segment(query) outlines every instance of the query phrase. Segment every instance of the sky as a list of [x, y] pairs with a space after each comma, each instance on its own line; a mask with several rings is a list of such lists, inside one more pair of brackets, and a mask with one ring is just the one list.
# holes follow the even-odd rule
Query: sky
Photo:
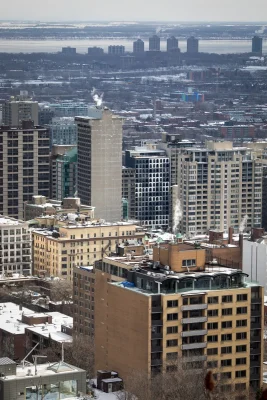
[[0, 0], [0, 20], [29, 20], [52, 21], [146, 21], [218, 21], [247, 21], [251, 22], [267, 20], [267, 0], [261, 0], [177, 0], [96, 0], [13, 0], [9, 3], [3, 0]]

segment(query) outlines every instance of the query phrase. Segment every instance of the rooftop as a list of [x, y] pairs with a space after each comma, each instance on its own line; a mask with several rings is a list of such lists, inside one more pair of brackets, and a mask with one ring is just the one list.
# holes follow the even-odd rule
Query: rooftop
[[7, 226], [8, 225], [25, 225], [26, 222], [21, 220], [16, 219], [14, 218], [1, 215], [0, 216], [0, 226], [3, 225]]

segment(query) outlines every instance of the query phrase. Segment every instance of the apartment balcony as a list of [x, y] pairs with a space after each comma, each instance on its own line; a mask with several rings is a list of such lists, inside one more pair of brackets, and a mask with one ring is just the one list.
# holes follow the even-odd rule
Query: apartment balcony
[[163, 337], [163, 333], [156, 333], [152, 332], [151, 335], [151, 340], [158, 339], [162, 339]]
[[155, 366], [162, 365], [162, 359], [160, 358], [156, 359], [152, 359], [151, 362], [151, 366]]
[[251, 327], [252, 331], [254, 329], [261, 329], [261, 322], [257, 323], [251, 323]]
[[203, 336], [207, 334], [207, 330], [203, 329], [204, 330], [194, 330], [181, 332], [181, 336], [184, 337], [201, 336]]
[[254, 304], [261, 304], [262, 302], [261, 298], [251, 298], [251, 303]]
[[152, 308], [151, 312], [154, 313], [162, 313], [163, 310], [161, 306], [157, 306], [159, 307], [152, 307]]
[[159, 319], [160, 320], [152, 320], [151, 322], [152, 326], [162, 326], [163, 324], [163, 320]]
[[181, 320], [182, 324], [198, 323], [202, 323], [207, 322], [207, 317], [196, 317], [192, 318], [185, 318]]
[[207, 344], [207, 342], [195, 342], [197, 343], [184, 344], [181, 346], [182, 350], [188, 350], [195, 349], [206, 348]]
[[257, 336], [250, 336], [250, 341], [253, 342], [260, 342], [261, 340], [261, 336], [259, 335]]
[[151, 353], [158, 353], [163, 351], [161, 346], [154, 346], [152, 343], [151, 349]]
[[261, 349], [260, 348], [256, 348], [254, 349], [250, 349], [250, 355], [257, 355], [261, 354]]
[[252, 317], [256, 316], [255, 317], [260, 316], [261, 316], [261, 310], [251, 310], [251, 316], [254, 316]]
[[207, 309], [207, 304], [191, 304], [193, 305], [189, 305], [181, 306], [181, 310], [184, 311], [199, 310], [203, 310]]

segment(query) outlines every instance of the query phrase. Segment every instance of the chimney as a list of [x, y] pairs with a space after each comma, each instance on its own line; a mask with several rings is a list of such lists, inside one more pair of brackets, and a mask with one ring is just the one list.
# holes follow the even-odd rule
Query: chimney
[[233, 244], [233, 228], [231, 227], [229, 227], [228, 234], [228, 244]]

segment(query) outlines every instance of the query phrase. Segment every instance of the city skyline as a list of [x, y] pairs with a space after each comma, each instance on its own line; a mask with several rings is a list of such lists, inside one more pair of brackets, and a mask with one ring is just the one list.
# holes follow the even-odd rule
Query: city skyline
[[[264, 14], [267, 10], [267, 5], [260, 0], [255, 0], [252, 7], [242, 7], [242, 1], [238, 0], [233, 3], [229, 0], [225, 0], [221, 2], [214, 2], [210, 0], [206, 0], [205, 6], [200, 6], [199, 0], [194, 0], [180, 8], [181, 4], [177, 3], [172, 0], [168, 0], [163, 6], [159, 3], [153, 3], [148, 2], [145, 4], [139, 0], [131, 6], [120, 0], [117, 1], [116, 6], [106, 0], [94, 4], [94, 9], [92, 10], [91, 5], [84, 0], [78, 0], [74, 6], [68, 5], [62, 0], [53, 1], [49, 0], [44, 3], [39, 2], [37, 10], [33, 0], [27, 0], [22, 3], [18, 0], [14, 0], [12, 8], [6, 7], [3, 3], [0, 7], [1, 18], [4, 20], [29, 20], [80, 21], [82, 16], [86, 16], [87, 11], [91, 21], [105, 21], [109, 20], [122, 21], [122, 20], [129, 21], [137, 20], [142, 21], [172, 21], [176, 20], [181, 22], [226, 21], [232, 22], [261, 21]], [[177, 11], [177, 18], [173, 17]], [[191, 10], [195, 10], [194, 15]], [[86, 18], [82, 18], [84, 22]]]

